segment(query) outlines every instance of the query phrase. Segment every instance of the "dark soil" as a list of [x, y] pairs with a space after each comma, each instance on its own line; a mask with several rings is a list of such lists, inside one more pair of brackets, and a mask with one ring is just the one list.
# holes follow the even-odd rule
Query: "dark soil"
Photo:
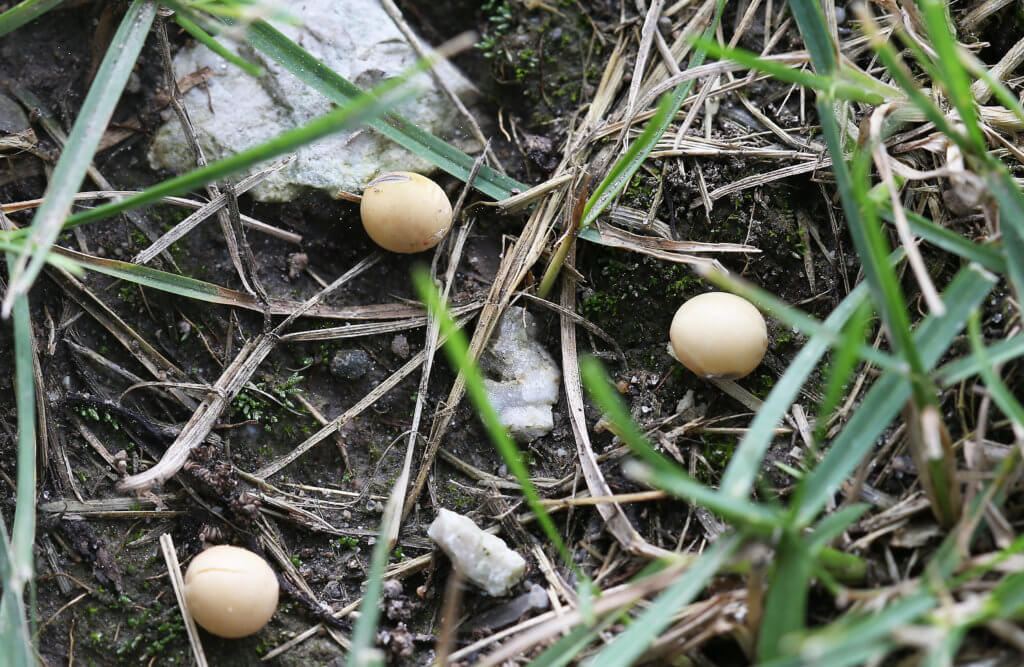
[[[36, 591], [41, 654], [48, 664], [184, 664], [192, 660], [156, 538], [170, 531], [184, 565], [209, 540], [255, 547], [254, 512], [243, 492], [252, 490], [226, 463], [251, 472], [286, 452], [320, 427], [293, 396], [298, 392], [330, 419], [352, 405], [406, 361], [392, 350], [393, 335], [279, 347], [252, 380], [259, 391], [246, 390], [215, 432], [224, 442], [209, 447], [187, 474], [161, 488], [175, 514], [118, 518], [39, 512]], [[528, 147], [509, 141], [492, 125], [497, 149], [512, 176], [536, 184], [550, 171], [576, 108], [593, 93], [611, 46], [591, 36], [618, 21], [618, 4], [557, 2], [559, 13], [493, 0], [466, 12], [460, 2], [404, 3], [410, 22], [432, 43], [472, 28], [485, 36], [481, 47], [456, 59], [487, 95], [490, 119], [501, 113], [522, 135], [540, 138]], [[75, 352], [75, 345], [94, 351], [146, 380], [153, 376], [49, 276], [32, 292], [32, 311], [41, 350], [50, 447], [39, 468], [39, 502], [120, 497], [109, 469], [79, 433], [73, 418], [81, 419], [111, 454], [124, 449], [128, 473], [140, 471], [170, 443], [151, 433], [153, 423], [182, 424], [190, 415], [175, 404], [140, 390], [118, 399], [133, 383]], [[666, 180], [658, 218], [673, 223], [683, 239], [752, 244], [761, 254], [722, 258], [727, 267], [811, 313], [827, 314], [857, 276], [840, 258], [849, 241], [833, 234], [825, 207], [832, 205], [812, 177], [798, 177], [717, 201], [706, 216], [691, 163], [681, 176], [675, 160], [665, 160], [662, 172], [640, 171], [621, 203], [647, 211], [660, 177]], [[680, 302], [708, 288], [686, 268], [626, 252], [584, 245], [576, 266], [587, 281], [579, 287], [580, 312], [615, 338], [626, 352], [627, 366], [609, 361], [614, 378], [626, 381], [635, 414], [648, 425], [673, 413], [688, 390], [710, 418], [741, 415], [747, 410], [680, 367], [666, 353], [668, 323]], [[0, 66], [5, 78], [31, 90], [63, 128], [70, 127], [119, 12], [118, 4], [80, 2], [47, 15], [0, 40]], [[212, 384], [243, 341], [259, 334], [265, 325], [260, 315], [172, 297], [91, 274], [85, 284], [194, 383]], [[243, 213], [303, 235], [302, 248], [249, 232], [263, 287], [272, 295], [303, 300], [320, 289], [308, 275], [289, 278], [289, 257], [303, 251], [315, 273], [330, 280], [373, 252], [354, 205], [311, 194], [287, 205], [267, 205], [242, 198]], [[288, 483], [386, 495], [398, 472], [420, 375], [416, 372], [343, 430], [352, 469], [346, 471], [334, 440], [328, 439], [271, 480], [280, 488], [306, 495]], [[287, 518], [268, 518], [285, 552], [320, 601], [336, 609], [359, 597], [382, 506], [364, 497], [354, 504], [320, 512], [342, 535], [316, 532]], [[140, 117], [142, 131], [96, 157], [96, 166], [116, 187], [139, 188], [169, 175], [151, 172], [145, 157], [150, 132], [160, 120], [154, 101], [164, 84], [155, 39], [152, 35], [114, 121]], [[212, 665], [246, 665], [319, 620], [315, 601], [287, 591], [270, 626], [253, 637], [231, 642], [202, 635]], [[486, 500], [462, 475], [440, 462], [433, 485], [405, 524], [392, 563], [431, 552], [424, 525], [433, 517], [432, 501], [464, 513], [482, 508]], [[405, 579], [401, 609], [383, 619], [385, 629], [409, 628], [416, 639], [410, 665], [428, 662], [447, 566]], [[503, 234], [515, 234], [525, 218], [484, 213], [474, 229], [455, 291], [457, 302], [483, 294], [497, 265]], [[152, 266], [240, 289], [219, 228], [205, 223], [171, 249], [175, 267], [161, 257]], [[390, 256], [330, 298], [330, 303], [358, 305], [412, 299], [409, 267], [428, 258]], [[61, 243], [117, 258], [129, 258], [149, 242], [133, 221], [125, 217], [85, 227], [80, 239], [68, 233]], [[575, 447], [563, 405], [558, 405], [555, 431], [527, 448], [534, 475], [559, 479], [575, 474]], [[443, 445], [450, 452], [486, 472], [505, 472], [468, 406], [463, 404]], [[38, 198], [45, 186], [38, 157], [7, 158], [0, 171], [0, 196], [4, 202]], [[803, 341], [785, 327], [772, 322], [770, 353], [763, 367], [740, 384], [762, 398]], [[679, 502], [632, 505], [631, 520], [655, 544], [676, 538], [684, 513]], [[344, 651], [321, 632], [270, 664], [332, 664]], [[695, 436], [678, 444], [699, 451], [712, 467], [700, 474], [713, 479], [737, 443], [734, 436]], [[798, 214], [816, 220], [830, 258], [814, 247], [815, 290], [805, 276]], [[704, 162], [704, 175], [711, 189], [762, 169], [756, 162], [723, 159]], [[368, 352], [372, 367], [357, 379], [338, 381], [329, 370], [335, 352], [355, 348]], [[0, 395], [0, 413], [7, 436], [0, 438], [0, 472], [15, 478], [13, 395]], [[611, 541], [591, 511], [577, 511], [566, 526], [570, 546], [585, 536], [604, 550]], [[437, 364], [429, 387], [428, 414], [446, 396], [453, 378], [446, 363]], [[159, 234], [183, 216], [176, 208], [154, 207], [137, 216]], [[558, 322], [546, 309], [530, 307], [542, 324], [549, 351], [558, 352]], [[0, 326], [0, 379], [11, 387], [10, 328]], [[501, 602], [467, 590], [466, 613], [480, 615]], [[611, 460], [605, 472], [615, 492], [638, 490]], [[13, 487], [5, 480], [0, 486], [0, 505], [8, 525], [14, 505]], [[423, 346], [422, 330], [404, 334], [414, 352]], [[595, 435], [598, 452], [611, 448], [611, 434]], [[724, 121], [712, 130], [725, 136], [742, 130]], [[775, 113], [788, 118], [797, 112], [795, 98]], [[585, 569], [599, 564], [585, 551], [575, 551]], [[777, 91], [768, 83], [753, 93], [774, 99]], [[36, 124], [46, 152], [59, 151]], [[541, 578], [534, 563], [522, 590]], [[30, 213], [11, 217], [17, 224], [28, 224]], [[171, 30], [175, 47], [186, 40]], [[454, 194], [459, 184], [442, 179]]]

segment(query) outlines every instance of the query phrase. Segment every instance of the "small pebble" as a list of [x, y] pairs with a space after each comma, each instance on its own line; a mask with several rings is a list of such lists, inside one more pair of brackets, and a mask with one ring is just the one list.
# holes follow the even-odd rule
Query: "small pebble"
[[408, 359], [410, 352], [409, 343], [407, 337], [402, 334], [398, 334], [393, 339], [391, 346], [392, 352], [398, 357], [402, 359]]
[[368, 353], [359, 349], [347, 349], [336, 352], [330, 363], [330, 373], [339, 380], [354, 380], [362, 377], [371, 369], [372, 359]]

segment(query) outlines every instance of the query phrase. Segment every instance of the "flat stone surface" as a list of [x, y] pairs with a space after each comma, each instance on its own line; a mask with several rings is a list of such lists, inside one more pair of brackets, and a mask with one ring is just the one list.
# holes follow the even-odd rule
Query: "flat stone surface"
[[[257, 80], [197, 43], [182, 49], [173, 59], [178, 78], [208, 66], [215, 75], [205, 86], [198, 86], [185, 93], [185, 102], [207, 158], [211, 162], [263, 143], [287, 130], [300, 126], [336, 108], [331, 101], [249, 47], [241, 48], [242, 56], [263, 66], [268, 72]], [[342, 76], [365, 90], [410, 68], [419, 58], [376, 0], [305, 0], [288, 4], [287, 10], [304, 23], [300, 26], [277, 23], [275, 27]], [[366, 128], [336, 134], [299, 149], [295, 162], [249, 191], [259, 201], [278, 202], [292, 200], [308, 187], [334, 194], [340, 189], [358, 193], [375, 175], [398, 170], [430, 173], [434, 167], [380, 135]], [[464, 121], [427, 72], [412, 79], [422, 92], [395, 110], [422, 128], [471, 151], [480, 148], [461, 128]], [[183, 172], [196, 165], [176, 116], [168, 109], [165, 124], [157, 131], [148, 156], [153, 167]], [[440, 67], [441, 75], [465, 102], [471, 102], [479, 93], [447, 62]], [[238, 45], [224, 38], [222, 44], [239, 52]]]

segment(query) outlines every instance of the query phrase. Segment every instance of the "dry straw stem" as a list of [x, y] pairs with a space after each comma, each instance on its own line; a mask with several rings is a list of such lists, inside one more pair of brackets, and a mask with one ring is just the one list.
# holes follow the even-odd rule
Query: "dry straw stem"
[[[132, 261], [137, 264], [146, 264], [213, 214], [218, 213], [228, 204], [229, 198], [228, 194], [217, 194], [211, 201], [204, 205], [195, 212], [170, 229], [154, 243], [136, 255]], [[235, 195], [241, 195], [273, 174], [286, 167], [294, 161], [295, 156], [289, 156], [244, 179], [234, 186]]]
[[[329, 422], [287, 454], [266, 465], [255, 473], [257, 477], [265, 479], [279, 472], [317, 445], [347, 422], [359, 415], [419, 367], [427, 357], [426, 350], [422, 350], [349, 409]], [[464, 326], [469, 319], [468, 315], [457, 321], [458, 326]], [[441, 336], [437, 345], [443, 344], [445, 337]]]
[[183, 618], [189, 642], [196, 664], [200, 667], [207, 667], [208, 664], [194, 619], [188, 609], [184, 597], [184, 583], [172, 538], [169, 534], [165, 533], [160, 536], [159, 542], [168, 570], [168, 574], [180, 612]]
[[272, 330], [245, 344], [211, 389], [210, 393], [198, 407], [159, 462], [145, 472], [125, 478], [118, 486], [123, 490], [136, 490], [147, 489], [164, 482], [178, 472], [185, 464], [191, 451], [205, 440], [225, 409], [237, 395], [277, 344], [283, 331], [297, 318], [312, 308], [326, 296], [377, 262], [382, 256], [378, 253], [363, 260], [303, 304]]
[[[388, 505], [389, 513], [382, 518], [382, 525], [388, 526], [388, 534], [384, 536], [390, 550], [396, 542], [402, 522], [403, 505], [411, 473], [414, 451], [419, 432], [434, 357], [437, 350], [440, 331], [440, 321], [438, 317], [430, 316], [424, 350], [426, 354], [419, 384], [406, 453], [401, 471], [392, 489], [392, 497]], [[475, 218], [461, 216], [462, 209], [477, 174], [490, 147], [491, 142], [487, 142], [481, 155], [475, 162], [467, 180], [453, 209], [453, 219], [461, 219], [461, 223], [451, 243], [442, 295], [442, 303], [447, 307], [450, 293], [455, 281], [455, 274]], [[438, 259], [442, 254], [440, 249], [435, 252], [431, 268], [431, 277], [436, 281]]]
[[[577, 452], [587, 486], [592, 496], [610, 497], [614, 495], [604, 478], [589, 438], [589, 430], [586, 423], [576, 343], [575, 322], [564, 314], [561, 319], [561, 339], [563, 378], [569, 414], [577, 447]], [[607, 527], [626, 551], [652, 558], [664, 557], [670, 553], [651, 544], [642, 537], [631, 524], [617, 502], [597, 504], [597, 508]], [[568, 311], [575, 311], [576, 284], [565, 279], [562, 286], [561, 306]], [[569, 249], [566, 262], [569, 267], [575, 263], [575, 243]]]
[[[250, 228], [273, 237], [298, 245], [302, 244], [302, 236], [298, 234], [265, 223], [243, 214], [241, 218], [243, 224]], [[86, 201], [98, 199], [117, 199], [139, 194], [139, 190], [102, 190], [82, 192], [75, 195], [75, 201]], [[174, 196], [163, 197], [160, 201], [166, 203], [193, 209], [201, 209], [207, 206], [224, 206], [226, 202], [226, 194], [210, 202], [201, 202], [186, 198]], [[42, 203], [42, 198], [2, 204], [4, 214], [38, 207]]]

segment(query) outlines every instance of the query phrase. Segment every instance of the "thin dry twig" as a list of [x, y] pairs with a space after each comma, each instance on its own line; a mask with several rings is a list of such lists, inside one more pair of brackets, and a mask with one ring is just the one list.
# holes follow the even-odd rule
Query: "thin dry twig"
[[170, 534], [165, 533], [160, 536], [160, 546], [168, 569], [168, 573], [178, 606], [183, 618], [189, 642], [195, 661], [199, 667], [207, 667], [208, 664], [194, 619], [189, 611], [184, 598], [184, 583], [174, 545], [173, 540]]

